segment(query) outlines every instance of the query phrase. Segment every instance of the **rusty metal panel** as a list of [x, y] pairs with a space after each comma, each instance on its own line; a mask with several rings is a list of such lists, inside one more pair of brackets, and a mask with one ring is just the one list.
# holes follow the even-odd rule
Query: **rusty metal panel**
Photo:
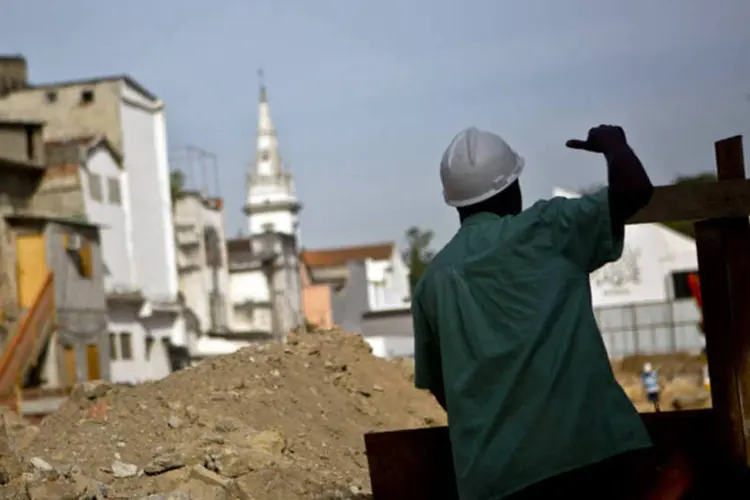
[[458, 498], [447, 426], [433, 428], [415, 429], [365, 434], [365, 441], [374, 500], [405, 500], [440, 499], [449, 500]]

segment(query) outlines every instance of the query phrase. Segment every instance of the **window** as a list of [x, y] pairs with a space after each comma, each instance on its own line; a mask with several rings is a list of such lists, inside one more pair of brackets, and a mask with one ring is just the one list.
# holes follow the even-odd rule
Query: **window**
[[117, 339], [117, 334], [110, 332], [109, 335], [109, 355], [111, 360], [116, 360], [118, 356]]
[[154, 343], [155, 342], [153, 336], [149, 335], [145, 338], [145, 354], [146, 360], [149, 360]]
[[45, 96], [47, 104], [51, 104], [57, 102], [58, 96], [56, 91], [48, 91]]
[[27, 159], [31, 160], [35, 160], [35, 144], [34, 129], [31, 127], [26, 127], [25, 131], [26, 133], [26, 149]]
[[89, 89], [81, 91], [81, 95], [80, 100], [81, 104], [89, 104], [93, 102], [94, 100], [94, 91]]
[[82, 277], [90, 278], [93, 277], [94, 272], [93, 263], [93, 248], [92, 242], [84, 238], [81, 247], [78, 251], [78, 253], [80, 256], [80, 273]]
[[260, 155], [261, 161], [268, 161], [269, 159], [269, 154], [268, 150], [264, 150], [266, 149], [262, 150]]
[[698, 271], [679, 271], [672, 273], [672, 279], [674, 291], [674, 298], [679, 299], [692, 298], [692, 294], [688, 284], [688, 275]]
[[94, 257], [93, 246], [90, 240], [79, 234], [73, 233], [63, 235], [63, 245], [66, 252], [72, 260], [81, 277], [92, 278], [94, 273]]
[[272, 223], [264, 223], [262, 226], [262, 230], [265, 232], [273, 232], [274, 230], [274, 224]]
[[126, 360], [132, 360], [132, 334], [125, 332], [121, 332], [120, 337], [121, 359]]
[[98, 201], [103, 201], [102, 184], [102, 180], [100, 175], [92, 173], [90, 173], [88, 177], [89, 177], [89, 188], [90, 194], [93, 200]]
[[118, 178], [108, 178], [108, 198], [110, 203], [118, 205], [121, 204], [121, 197], [120, 184]]

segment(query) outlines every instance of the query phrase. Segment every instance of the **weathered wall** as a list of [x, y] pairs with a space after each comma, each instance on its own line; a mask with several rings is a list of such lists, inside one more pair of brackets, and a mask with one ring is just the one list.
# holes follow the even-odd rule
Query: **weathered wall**
[[[115, 80], [56, 86], [42, 86], [11, 93], [0, 99], [0, 117], [40, 121], [45, 122], [44, 135], [45, 140], [56, 140], [75, 137], [106, 135], [117, 152], [122, 153], [122, 132], [119, 124], [120, 96], [120, 82]], [[84, 91], [93, 91], [93, 101], [85, 104], [81, 98]], [[55, 99], [52, 103], [47, 96], [51, 93], [55, 93]]]
[[[108, 272], [105, 276], [105, 288], [107, 292], [130, 293], [135, 292], [138, 288], [131, 234], [130, 213], [130, 199], [126, 196], [129, 192], [128, 179], [126, 174], [106, 147], [100, 147], [91, 152], [84, 168], [80, 168], [80, 191], [88, 221], [101, 226], [100, 233], [104, 263]], [[92, 197], [92, 182], [98, 183], [99, 199]]]
[[[108, 380], [110, 372], [107, 327], [107, 317], [103, 278], [104, 273], [98, 229], [78, 226], [65, 226], [51, 222], [46, 229], [47, 254], [50, 267], [55, 277], [55, 297], [57, 313], [58, 332], [61, 342], [65, 345], [76, 345], [76, 358], [83, 361], [79, 363], [79, 380], [85, 380], [87, 375], [86, 369], [86, 345], [98, 343], [102, 377]], [[91, 242], [92, 246], [93, 270], [92, 277], [85, 277], [81, 275], [75, 263], [64, 246], [64, 236], [66, 234], [77, 234]]]
[[15, 238], [13, 232], [5, 221], [4, 216], [15, 213], [25, 213], [33, 211], [34, 205], [33, 195], [37, 187], [41, 176], [37, 173], [31, 171], [27, 172], [4, 169], [0, 158], [0, 294], [3, 304], [3, 313], [12, 319], [17, 315], [16, 248]]
[[277, 269], [274, 276], [274, 287], [276, 291], [276, 304], [280, 333], [286, 333], [296, 328], [304, 322], [302, 311], [302, 294], [299, 270], [299, 256], [294, 239], [286, 235], [277, 235], [281, 240], [281, 254], [277, 264]]
[[32, 202], [35, 211], [46, 214], [54, 214], [61, 217], [79, 218], [84, 221], [86, 217], [79, 164], [69, 164], [48, 167]]
[[344, 287], [332, 295], [333, 322], [345, 331], [360, 333], [361, 329], [362, 316], [369, 308], [368, 297], [367, 293], [368, 287], [365, 261], [352, 261], [347, 264], [348, 274], [348, 279]]
[[0, 97], [11, 91], [23, 88], [28, 85], [28, 73], [26, 60], [21, 56], [4, 56], [0, 58]]
[[27, 125], [16, 123], [4, 123], [0, 120], [0, 156], [9, 160], [20, 162], [31, 162], [40, 165], [45, 165], [45, 154], [42, 133], [42, 128], [36, 125]]
[[331, 286], [327, 284], [313, 284], [306, 266], [300, 264], [300, 281], [302, 288], [302, 298], [303, 314], [305, 319], [320, 328], [325, 329], [330, 329], [333, 325], [333, 319], [331, 297], [333, 291]]
[[[50, 268], [54, 272], [56, 288], [55, 298], [58, 310], [63, 314], [57, 319], [68, 328], [77, 332], [87, 332], [102, 326], [103, 313], [106, 309], [106, 300], [104, 292], [103, 279], [104, 271], [98, 229], [81, 226], [71, 226], [54, 223], [49, 223], [46, 230], [47, 252]], [[64, 234], [78, 235], [91, 243], [92, 247], [93, 268], [92, 277], [82, 276], [74, 260], [64, 246]]]

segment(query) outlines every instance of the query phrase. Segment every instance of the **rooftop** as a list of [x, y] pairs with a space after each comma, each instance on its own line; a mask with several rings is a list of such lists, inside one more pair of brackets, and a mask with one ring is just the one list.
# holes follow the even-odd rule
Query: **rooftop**
[[306, 250], [301, 253], [301, 259], [308, 267], [318, 267], [339, 266], [351, 261], [359, 261], [368, 259], [377, 260], [385, 260], [390, 259], [395, 249], [395, 244], [392, 242], [329, 249], [311, 250]]
[[160, 99], [156, 95], [151, 92], [129, 75], [125, 74], [120, 74], [116, 75], [107, 75], [103, 76], [59, 81], [35, 84], [31, 84], [25, 88], [17, 89], [13, 92], [18, 93], [26, 91], [44, 89], [53, 89], [63, 87], [77, 86], [94, 85], [105, 82], [118, 81], [124, 81], [148, 98], [155, 101]]
[[79, 152], [83, 150], [86, 154], [90, 153], [96, 148], [101, 146], [107, 149], [118, 164], [122, 164], [122, 157], [114, 148], [109, 140], [103, 135], [86, 135], [84, 136], [73, 136], [45, 142], [45, 149], [48, 165], [55, 165], [80, 162]]

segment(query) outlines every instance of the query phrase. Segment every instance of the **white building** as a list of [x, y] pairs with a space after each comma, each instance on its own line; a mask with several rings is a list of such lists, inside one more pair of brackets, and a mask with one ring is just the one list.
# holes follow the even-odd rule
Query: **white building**
[[247, 176], [247, 197], [244, 211], [247, 216], [248, 236], [231, 240], [227, 244], [229, 258], [231, 317], [230, 333], [222, 337], [226, 349], [260, 340], [282, 339], [286, 333], [302, 324], [298, 245], [299, 237], [299, 213], [301, 206], [298, 202], [291, 173], [283, 166], [276, 132], [271, 116], [265, 85], [261, 85], [255, 160]]
[[304, 251], [301, 256], [304, 264], [302, 275], [304, 312], [307, 320], [321, 328], [331, 328], [334, 324], [343, 330], [362, 334], [372, 348], [375, 355], [388, 358], [413, 355], [413, 334], [409, 296], [409, 270], [395, 244], [391, 242], [378, 244], [320, 250]]
[[198, 192], [184, 191], [175, 202], [175, 225], [177, 248], [177, 262], [181, 291], [186, 311], [195, 320], [197, 335], [189, 335], [188, 346], [191, 358], [200, 358], [222, 352], [234, 350], [234, 346], [205, 333], [225, 336], [229, 331], [231, 320], [231, 305], [229, 301], [229, 277], [223, 206], [223, 201], [219, 198], [205, 196]]
[[[698, 267], [695, 241], [661, 224], [652, 223], [626, 226], [623, 255], [618, 261], [608, 264], [591, 275], [592, 301], [604, 339], [611, 356], [617, 357], [638, 352], [647, 354], [664, 352], [700, 350], [705, 343], [698, 327], [700, 312], [688, 289], [686, 281], [688, 273], [696, 271]], [[577, 197], [574, 193], [556, 187], [554, 196]]]
[[[73, 137], [103, 137], [111, 145], [112, 155], [94, 147], [86, 163], [86, 216], [111, 227], [101, 229], [104, 240], [104, 259], [109, 271], [108, 281], [112, 346], [112, 379], [118, 382], [135, 382], [162, 377], [181, 363], [186, 343], [184, 323], [178, 298], [178, 282], [170, 197], [164, 103], [127, 75], [36, 85], [18, 89], [0, 99], [0, 115], [24, 117], [45, 122], [45, 141], [63, 141]], [[120, 209], [110, 199], [116, 190], [116, 179], [119, 183]]]

